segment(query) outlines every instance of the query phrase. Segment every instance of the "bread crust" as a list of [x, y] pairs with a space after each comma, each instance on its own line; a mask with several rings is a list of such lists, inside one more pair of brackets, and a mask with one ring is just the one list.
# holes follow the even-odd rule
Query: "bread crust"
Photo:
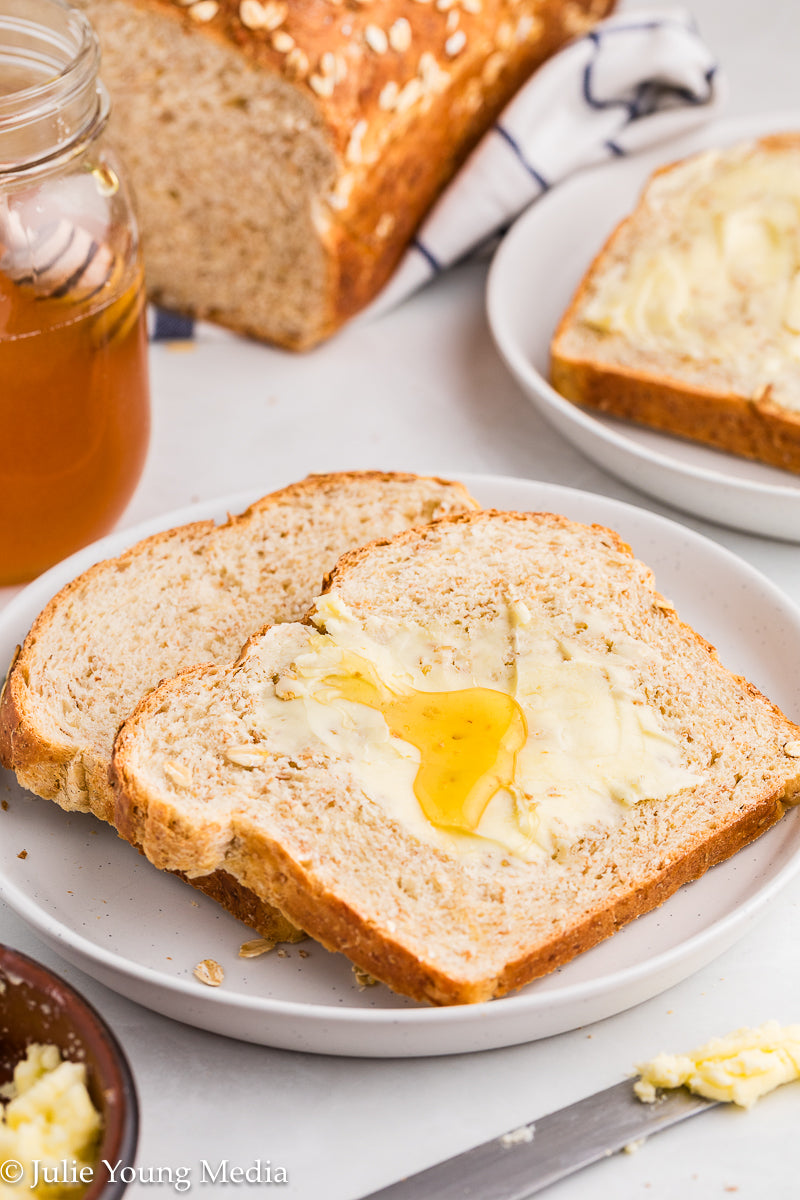
[[[159, 713], [179, 722], [185, 696], [219, 695], [222, 708], [233, 701], [236, 673], [246, 670], [270, 631], [250, 639], [238, 661], [228, 671], [197, 669], [145, 697], [116, 737], [112, 771], [118, 827], [159, 866], [178, 865], [190, 874], [223, 868], [255, 895], [267, 898], [327, 948], [342, 951], [358, 966], [404, 994], [436, 1004], [474, 1003], [503, 995], [555, 969], [612, 934], [624, 924], [662, 904], [676, 890], [735, 853], [775, 823], [800, 797], [800, 763], [787, 743], [800, 737], [800, 730], [749, 682], [724, 670], [713, 646], [693, 631], [656, 592], [652, 576], [637, 563], [628, 545], [615, 533], [601, 526], [579, 527], [559, 515], [489, 512], [446, 517], [427, 530], [406, 531], [391, 539], [381, 539], [343, 556], [326, 579], [326, 588], [348, 586], [353, 578], [380, 578], [382, 563], [412, 562], [428, 540], [440, 539], [445, 555], [448, 537], [502, 523], [510, 546], [516, 542], [515, 530], [537, 525], [549, 536], [582, 528], [581, 537], [592, 537], [623, 573], [630, 562], [631, 582], [651, 597], [648, 621], [658, 625], [652, 644], [691, 647], [691, 664], [697, 678], [724, 681], [727, 709], [734, 709], [727, 738], [746, 739], [763, 727], [762, 742], [773, 746], [781, 764], [747, 765], [748, 792], [736, 793], [744, 763], [750, 763], [746, 741], [735, 751], [735, 774], [718, 774], [719, 808], [690, 840], [679, 825], [648, 849], [647, 864], [628, 876], [623, 868], [626, 853], [647, 835], [649, 812], [636, 807], [632, 825], [610, 835], [607, 843], [588, 837], [578, 853], [613, 875], [613, 882], [593, 906], [582, 902], [574, 917], [559, 915], [550, 932], [509, 956], [503, 965], [481, 975], [449, 965], [433, 951], [396, 932], [369, 907], [353, 903], [313, 861], [261, 826], [256, 808], [270, 800], [269, 791], [233, 802], [230, 817], [217, 815], [205, 825], [195, 809], [184, 811], [173, 795], [161, 791], [149, 769], [145, 780], [140, 755], [159, 757], [149, 739]], [[342, 801], [333, 783], [325, 794], [328, 807]], [[393, 860], [386, 860], [387, 874], [403, 871]], [[420, 844], [413, 850], [404, 843], [403, 852], [422, 856]], [[269, 654], [259, 671], [269, 671]], [[554, 899], [556, 912], [566, 892]], [[531, 888], [536, 888], [536, 872], [531, 872]], [[464, 913], [464, 923], [472, 920], [471, 910]], [[430, 851], [430, 867], [439, 859]]]
[[[550, 378], [555, 389], [567, 399], [584, 407], [795, 473], [800, 472], [800, 413], [780, 405], [771, 398], [769, 389], [759, 396], [748, 396], [678, 379], [654, 359], [651, 368], [596, 360], [589, 346], [580, 351], [570, 344], [570, 335], [583, 324], [580, 315], [595, 282], [639, 218], [652, 184], [682, 167], [686, 159], [661, 167], [653, 173], [643, 189], [637, 207], [612, 232], [589, 267], [559, 323], [551, 343]], [[764, 136], [752, 143], [758, 150], [800, 152], [800, 134], [788, 132]]]
[[588, 360], [573, 359], [555, 348], [551, 362], [551, 380], [556, 390], [567, 399], [604, 414], [624, 419], [795, 473], [800, 472], [800, 416], [770, 402], [768, 398], [752, 399], [703, 388], [682, 385], [654, 373], [622, 368], [611, 369]]
[[[422, 498], [429, 493], [431, 504], [475, 505], [473, 500], [460, 484], [433, 477], [424, 477], [402, 472], [363, 471], [316, 474], [262, 498], [220, 527], [212, 521], [197, 522], [147, 537], [116, 558], [98, 563], [65, 586], [39, 614], [21, 648], [17, 648], [0, 695], [0, 765], [15, 771], [21, 785], [71, 811], [88, 811], [106, 821], [114, 821], [114, 799], [108, 778], [111, 755], [111, 735], [106, 748], [97, 746], [84, 727], [79, 736], [59, 728], [55, 714], [33, 686], [41, 671], [37, 656], [39, 642], [49, 647], [47, 659], [58, 653], [58, 647], [48, 645], [60, 615], [87, 592], [103, 591], [103, 582], [142, 558], [148, 560], [158, 550], [168, 559], [186, 549], [197, 553], [231, 534], [246, 536], [261, 517], [285, 508], [297, 511], [298, 522], [320, 515], [319, 505], [347, 494], [349, 487], [371, 491], [400, 505], [405, 499], [424, 521]], [[215, 870], [189, 881], [270, 940], [296, 940], [303, 935], [263, 897], [257, 897], [225, 871]], [[174, 634], [181, 633], [180, 611], [176, 612]], [[249, 630], [242, 628], [237, 648]], [[312, 529], [306, 553], [312, 553]], [[135, 835], [128, 838], [137, 846]], [[304, 596], [303, 605], [312, 597]]]
[[[205, 289], [202, 264], [198, 262], [193, 287], [178, 285], [186, 264], [172, 260], [170, 247], [154, 234], [176, 215], [165, 210], [164, 192], [181, 192], [192, 175], [192, 145], [178, 146], [157, 166], [139, 161], [137, 146], [145, 131], [138, 127], [132, 102], [138, 89], [147, 87], [149, 64], [143, 61], [132, 77], [125, 61], [127, 46], [116, 42], [104, 11], [110, 11], [111, 0], [81, 0], [101, 33], [104, 66], [116, 112], [116, 141], [126, 158], [140, 202], [149, 288], [154, 298], [190, 315], [209, 318], [238, 331], [300, 350], [315, 345], [368, 303], [390, 277], [425, 213], [505, 104], [534, 69], [572, 37], [612, 11], [614, 0], [489, 0], [461, 8], [403, 0], [387, 0], [379, 5], [326, 5], [298, 0], [277, 0], [267, 7], [284, 15], [272, 29], [247, 27], [247, 8], [237, 0], [219, 0], [209, 21], [196, 20], [194, 7], [171, 0], [123, 0], [117, 11], [138, 14], [150, 27], [153, 46], [167, 35], [213, 45], [231, 56], [228, 74], [283, 83], [295, 89], [304, 121], [313, 128], [328, 176], [328, 188], [306, 198], [309, 237], [318, 238], [324, 264], [319, 294], [305, 321], [279, 323], [247, 316], [247, 304], [229, 305]], [[180, 215], [200, 247], [208, 235], [203, 223], [208, 198], [199, 192], [186, 201]], [[185, 103], [192, 82], [175, 75], [173, 91]], [[249, 232], [238, 228], [233, 210], [226, 236], [234, 240]], [[289, 51], [276, 49], [276, 34], [282, 35]], [[458, 10], [459, 22], [454, 31], [447, 17]], [[159, 178], [159, 197], [150, 186], [154, 172]], [[169, 105], [153, 119], [169, 121]], [[262, 272], [269, 277], [272, 266], [265, 258]]]
[[345, 488], [349, 481], [371, 485], [431, 483], [452, 490], [467, 506], [475, 503], [461, 484], [435, 477], [422, 477], [410, 473], [373, 471], [316, 473], [257, 500], [240, 514], [230, 515], [221, 527], [211, 520], [196, 522], [161, 532], [140, 541], [115, 558], [98, 563], [64, 586], [48, 603], [33, 623], [22, 647], [16, 650], [0, 694], [0, 766], [16, 771], [22, 785], [68, 809], [87, 809], [106, 821], [113, 819], [113, 797], [106, 778], [111, 756], [99, 759], [91, 749], [61, 735], [50, 715], [37, 704], [28, 684], [38, 640], [48, 637], [54, 618], [71, 600], [112, 572], [124, 570], [127, 564], [158, 549], [185, 544], [200, 547], [223, 531], [245, 529], [258, 515], [283, 505], [296, 506], [300, 512], [306, 500]]
[[[238, 875], [247, 904], [225, 901], [227, 910], [258, 929], [251, 916], [250, 898], [265, 894], [288, 919], [330, 951], [344, 953], [355, 965], [404, 995], [439, 1006], [479, 1003], [504, 996], [568, 963], [572, 959], [604, 941], [628, 923], [660, 906], [684, 885], [701, 877], [707, 870], [731, 857], [775, 824], [786, 811], [784, 791], [771, 794], [758, 807], [677, 862], [586, 916], [579, 924], [515, 960], [495, 976], [477, 981], [457, 978], [420, 959], [384, 929], [380, 929], [330, 891], [287, 854], [281, 845], [252, 831], [249, 836], [240, 830], [237, 835], [237, 851], [226, 858], [227, 867]], [[136, 803], [146, 810], [149, 806], [147, 793], [138, 792], [127, 769], [126, 742], [122, 736], [115, 755], [116, 784], [122, 805]], [[788, 800], [797, 803], [797, 780]], [[198, 887], [205, 882], [188, 878]]]

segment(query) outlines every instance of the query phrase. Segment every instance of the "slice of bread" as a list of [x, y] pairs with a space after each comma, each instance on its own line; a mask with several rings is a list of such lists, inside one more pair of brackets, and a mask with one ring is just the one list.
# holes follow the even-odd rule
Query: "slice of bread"
[[[547, 514], [481, 512], [448, 518], [348, 554], [340, 560], [305, 621], [269, 628], [249, 640], [234, 665], [192, 668], [146, 696], [117, 736], [113, 765], [117, 827], [158, 866], [200, 876], [221, 868], [328, 946], [401, 993], [440, 1004], [481, 1001], [504, 994], [568, 961], [732, 854], [774, 823], [800, 795], [800, 730], [752, 686], [722, 667], [713, 648], [683, 622], [655, 589], [651, 574], [614, 532]], [[514, 695], [526, 728], [511, 775], [499, 756], [468, 776], [486, 734], [439, 723], [449, 705], [466, 702], [467, 721], [511, 704]], [[446, 773], [422, 790], [423, 773], [447, 745], [456, 752], [445, 765], [468, 780], [454, 807]], [[475, 787], [494, 776], [498, 789], [474, 811]], [[508, 752], [511, 743], [491, 713], [485, 727]], [[420, 704], [402, 732], [397, 717], [404, 704]]]
[[558, 328], [551, 347], [551, 378], [556, 390], [577, 403], [791, 471], [800, 471], [800, 133], [785, 133], [725, 149], [705, 152], [657, 171], [647, 185], [634, 212], [615, 230], [587, 273]]
[[[14, 770], [21, 785], [69, 810], [87, 811], [113, 822], [113, 796], [108, 781], [112, 744], [117, 728], [145, 692], [185, 667], [202, 662], [230, 662], [250, 634], [265, 624], [300, 618], [319, 590], [324, 574], [345, 550], [443, 515], [478, 507], [461, 484], [400, 473], [353, 472], [313, 476], [265, 497], [221, 526], [209, 520], [160, 533], [139, 543], [119, 557], [95, 565], [59, 592], [39, 615], [9, 673], [0, 703], [0, 764]], [[276, 934], [271, 912], [232, 880], [219, 875], [203, 882], [201, 888], [267, 937]]]

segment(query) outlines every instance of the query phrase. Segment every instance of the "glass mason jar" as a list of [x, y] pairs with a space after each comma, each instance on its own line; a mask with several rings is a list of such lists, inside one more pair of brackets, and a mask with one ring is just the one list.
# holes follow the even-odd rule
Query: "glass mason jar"
[[26, 580], [108, 530], [128, 503], [143, 469], [149, 434], [149, 400], [144, 291], [137, 228], [119, 166], [102, 139], [109, 109], [106, 92], [98, 81], [99, 51], [97, 40], [86, 18], [62, 0], [0, 0], [0, 584]]

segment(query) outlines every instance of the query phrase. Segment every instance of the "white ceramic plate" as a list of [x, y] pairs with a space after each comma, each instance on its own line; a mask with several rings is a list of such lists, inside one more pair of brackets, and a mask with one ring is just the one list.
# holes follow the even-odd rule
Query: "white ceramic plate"
[[671, 140], [646, 153], [588, 170], [555, 189], [524, 214], [501, 244], [490, 271], [487, 294], [489, 322], [497, 345], [510, 370], [545, 418], [588, 457], [629, 484], [684, 511], [743, 530], [800, 542], [800, 477], [580, 408], [561, 397], [548, 383], [550, 340], [584, 273], [616, 224], [634, 208], [640, 192], [653, 169], [694, 152], [783, 129], [800, 129], [800, 113], [754, 117], [711, 124], [687, 136]]
[[[756, 843], [677, 894], [668, 903], [552, 975], [507, 998], [483, 1005], [434, 1010], [397, 997], [381, 986], [359, 990], [348, 963], [311, 942], [253, 960], [238, 959], [238, 946], [253, 935], [210, 901], [171, 876], [157, 872], [110, 829], [88, 816], [68, 813], [21, 790], [10, 772], [0, 772], [0, 796], [9, 807], [0, 813], [0, 890], [6, 902], [64, 957], [114, 989], [156, 1011], [204, 1029], [267, 1045], [329, 1054], [375, 1056], [448, 1054], [498, 1047], [552, 1035], [609, 1016], [653, 996], [697, 970], [743, 935], [800, 867], [800, 820], [792, 813]], [[498, 477], [464, 477], [481, 503], [505, 509], [553, 510], [582, 521], [614, 526], [655, 571], [660, 589], [678, 604], [682, 616], [717, 645], [727, 666], [747, 675], [789, 714], [800, 714], [800, 613], [771, 583], [729, 552], [676, 523], [616, 501], [556, 486]], [[80, 571], [159, 528], [240, 510], [255, 497], [241, 495], [191, 508], [103, 540], [54, 568], [19, 595], [0, 617], [0, 663], [6, 663], [48, 597]], [[193, 979], [192, 968], [203, 958], [214, 958], [225, 967], [225, 984], [214, 990]]]

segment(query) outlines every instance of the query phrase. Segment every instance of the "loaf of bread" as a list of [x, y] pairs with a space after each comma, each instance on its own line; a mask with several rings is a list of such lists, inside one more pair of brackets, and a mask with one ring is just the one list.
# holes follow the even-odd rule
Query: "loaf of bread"
[[112, 133], [133, 181], [142, 223], [148, 288], [158, 303], [291, 348], [308, 347], [329, 335], [376, 294], [393, 270], [427, 209], [524, 78], [569, 38], [609, 12], [615, 0], [77, 0], [97, 30], [103, 53], [102, 74], [113, 98]]
[[617, 228], [587, 273], [553, 340], [551, 374], [555, 389], [574, 402], [791, 471], [800, 471], [800, 133], [786, 133], [725, 149], [705, 152], [658, 171], [649, 182], [634, 212]]
[[[420, 523], [478, 506], [460, 484], [410, 475], [373, 472], [316, 475], [268, 496], [222, 525], [202, 521], [149, 537], [118, 557], [92, 567], [57, 594], [38, 617], [10, 671], [0, 701], [0, 764], [14, 770], [21, 785], [71, 811], [88, 811], [113, 823], [113, 796], [107, 779], [116, 729], [146, 691], [186, 667], [203, 662], [229, 663], [249, 635], [266, 623], [299, 619], [321, 587], [323, 575], [344, 551]], [[210, 880], [193, 882], [267, 937], [278, 933], [272, 913], [220, 872]]]
[[482, 1001], [507, 992], [567, 962], [755, 838], [800, 797], [800, 731], [750, 684], [725, 670], [712, 647], [678, 619], [673, 607], [656, 592], [651, 574], [614, 532], [547, 514], [479, 512], [450, 517], [343, 556], [305, 620], [270, 628], [249, 640], [235, 664], [191, 669], [147, 696], [117, 736], [113, 764], [117, 827], [159, 867], [203, 875], [222, 868], [326, 945], [399, 992], [438, 1004]]

